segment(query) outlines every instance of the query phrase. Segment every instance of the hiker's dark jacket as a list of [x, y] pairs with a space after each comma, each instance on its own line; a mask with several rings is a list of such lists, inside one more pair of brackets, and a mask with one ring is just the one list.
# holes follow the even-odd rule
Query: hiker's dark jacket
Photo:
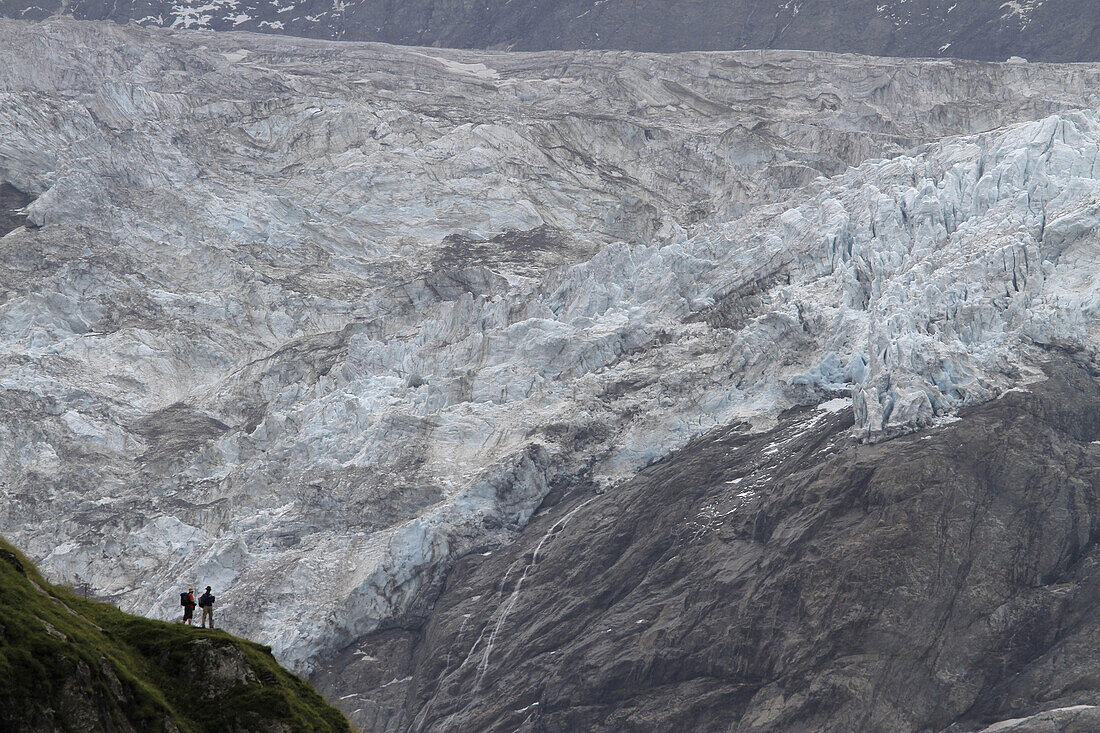
[[199, 599], [199, 607], [213, 606], [215, 601], [215, 596], [210, 593], [204, 593]]

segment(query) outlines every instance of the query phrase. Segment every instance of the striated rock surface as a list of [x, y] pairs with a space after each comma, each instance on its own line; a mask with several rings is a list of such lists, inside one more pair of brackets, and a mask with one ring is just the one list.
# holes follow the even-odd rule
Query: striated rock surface
[[407, 0], [384, 2], [369, 0], [49, 0], [0, 0], [0, 14], [16, 19], [39, 20], [53, 14], [68, 13], [76, 18], [188, 29], [245, 30], [339, 40], [376, 41], [413, 45], [526, 50], [569, 49], [613, 49], [667, 52], [702, 50], [797, 49], [908, 57], [948, 57], [1003, 61], [1013, 56], [1045, 61], [1100, 61], [1100, 8], [1091, 0], [920, 0], [729, 0], [725, 2], [638, 0], [483, 0], [474, 4], [447, 0]]
[[872, 443], [950, 422], [957, 413], [1042, 381], [1050, 352], [1072, 353], [1084, 369], [1097, 366], [1100, 66], [886, 60], [792, 52], [655, 56], [621, 52], [483, 53], [333, 43], [272, 36], [155, 30], [54, 19], [44, 24], [0, 22], [0, 176], [8, 212], [0, 247], [0, 528], [56, 576], [150, 616], [175, 613], [179, 586], [215, 586], [219, 623], [270, 644], [281, 661], [314, 678], [362, 724], [413, 725], [390, 705], [431, 716], [434, 708], [380, 660], [413, 655], [453, 563], [511, 543], [543, 503], [587, 487], [611, 491], [649, 464], [726, 425], [757, 437], [788, 424], [788, 409], [850, 408], [844, 438]]
[[704, 730], [753, 731], [1095, 731], [1100, 690], [1090, 652], [1100, 643], [1100, 377], [1059, 355], [1047, 367], [1047, 380], [964, 412], [951, 424], [874, 445], [852, 445], [850, 408], [784, 412], [776, 428], [760, 435], [739, 424], [712, 432], [604, 495], [579, 492], [541, 510], [516, 543], [501, 551], [467, 556], [452, 572], [429, 621], [416, 629], [372, 635], [365, 646], [377, 659], [349, 665], [399, 682], [405, 697], [362, 678], [364, 719], [371, 730], [594, 731]]

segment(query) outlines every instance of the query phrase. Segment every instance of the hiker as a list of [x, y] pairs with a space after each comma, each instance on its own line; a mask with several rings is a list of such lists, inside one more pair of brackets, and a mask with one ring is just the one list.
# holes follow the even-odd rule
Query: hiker
[[193, 612], [196, 605], [194, 597], [194, 589], [190, 587], [186, 593], [181, 593], [181, 605], [184, 609], [184, 614], [182, 622], [193, 626]]
[[215, 597], [211, 592], [211, 587], [207, 586], [203, 595], [199, 597], [198, 606], [202, 609], [201, 622], [201, 627], [206, 629], [206, 622], [209, 617], [210, 628], [214, 628], [213, 617], [213, 606], [215, 601]]

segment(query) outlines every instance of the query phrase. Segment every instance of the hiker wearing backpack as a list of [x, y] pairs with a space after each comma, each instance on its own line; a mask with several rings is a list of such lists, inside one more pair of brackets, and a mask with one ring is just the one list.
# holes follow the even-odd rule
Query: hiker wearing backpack
[[193, 626], [193, 612], [196, 605], [194, 597], [194, 589], [190, 587], [186, 593], [181, 593], [181, 605], [184, 609], [184, 614], [182, 622]]
[[201, 624], [201, 628], [206, 628], [206, 622], [209, 617], [210, 629], [214, 628], [213, 617], [213, 606], [215, 601], [215, 597], [211, 592], [211, 587], [207, 586], [203, 595], [199, 597], [198, 606], [202, 609]]

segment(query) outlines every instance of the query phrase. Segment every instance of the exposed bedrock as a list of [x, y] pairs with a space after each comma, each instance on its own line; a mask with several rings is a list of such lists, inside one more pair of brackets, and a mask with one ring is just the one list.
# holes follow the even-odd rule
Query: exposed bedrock
[[1100, 381], [1071, 359], [1055, 354], [1041, 383], [960, 413], [958, 422], [873, 445], [855, 445], [850, 440], [851, 410], [798, 409], [783, 414], [774, 430], [754, 435], [743, 424], [717, 429], [604, 495], [581, 489], [540, 510], [513, 546], [468, 556], [454, 568], [427, 621], [414, 627], [375, 633], [361, 642], [347, 669], [366, 689], [358, 699], [359, 717], [371, 730], [482, 730], [992, 731], [1093, 730], [1100, 704], [1100, 682], [1092, 664], [1100, 630]]
[[526, 50], [563, 49], [622, 49], [667, 52], [702, 50], [801, 49], [889, 56], [948, 57], [1003, 61], [1012, 56], [1048, 61], [1100, 61], [1100, 11], [1092, 0], [921, 0], [727, 0], [723, 2], [681, 0], [670, 7], [666, 0], [557, 0], [551, 3], [534, 0], [484, 0], [474, 3], [451, 0], [273, 0], [0, 0], [0, 15], [35, 21], [57, 13], [68, 13], [77, 18], [179, 28], [255, 31], [342, 40], [375, 41], [413, 45]]
[[32, 197], [23, 192], [6, 182], [0, 182], [0, 237], [21, 226], [26, 224], [26, 216], [22, 213], [25, 206], [32, 202]]

